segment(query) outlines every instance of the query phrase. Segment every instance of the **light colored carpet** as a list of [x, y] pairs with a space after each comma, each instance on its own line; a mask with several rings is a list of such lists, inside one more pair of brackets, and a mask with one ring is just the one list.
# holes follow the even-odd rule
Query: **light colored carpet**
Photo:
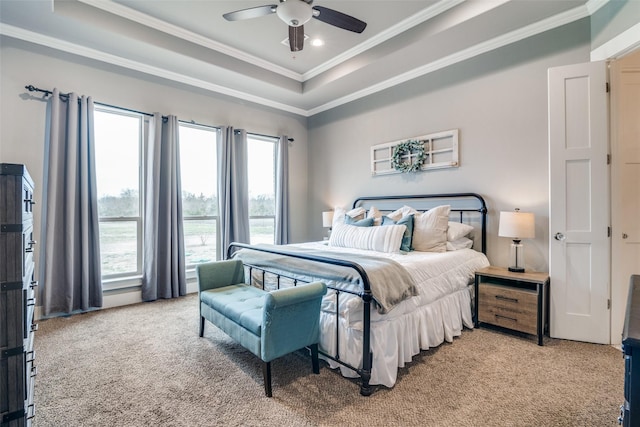
[[37, 373], [35, 393], [36, 427], [55, 426], [376, 426], [614, 426], [623, 400], [624, 362], [620, 351], [611, 347], [546, 338], [544, 348], [537, 345], [536, 340], [489, 329], [467, 330], [452, 343], [422, 353], [401, 371], [394, 389], [378, 388], [371, 397], [360, 397], [358, 384], [321, 364], [321, 375], [312, 375], [310, 357], [301, 351], [273, 361], [273, 399], [265, 398], [260, 361], [209, 323], [205, 326], [205, 338], [199, 338], [197, 296], [191, 295], [179, 299], [160, 301], [41, 321], [35, 340]]

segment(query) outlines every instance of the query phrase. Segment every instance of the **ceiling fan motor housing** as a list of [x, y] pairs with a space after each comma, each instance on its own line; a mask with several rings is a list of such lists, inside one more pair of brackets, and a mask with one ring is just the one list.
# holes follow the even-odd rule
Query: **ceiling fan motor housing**
[[278, 17], [288, 25], [295, 27], [303, 25], [311, 19], [313, 13], [312, 8], [308, 3], [300, 0], [288, 0], [279, 4], [276, 11]]

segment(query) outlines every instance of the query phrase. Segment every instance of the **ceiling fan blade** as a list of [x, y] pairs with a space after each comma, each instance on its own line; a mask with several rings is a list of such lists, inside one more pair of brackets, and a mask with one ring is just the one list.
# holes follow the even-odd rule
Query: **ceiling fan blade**
[[314, 18], [331, 25], [350, 31], [358, 33], [362, 33], [368, 24], [351, 16], [335, 10], [320, 6], [314, 6], [313, 9], [315, 12], [313, 15]]
[[305, 26], [301, 25], [296, 27], [289, 26], [289, 43], [291, 51], [294, 52], [300, 51], [303, 49], [304, 39], [304, 27]]
[[242, 20], [251, 19], [275, 13], [278, 5], [265, 5], [263, 6], [256, 7], [230, 12], [222, 15], [227, 21], [235, 21]]

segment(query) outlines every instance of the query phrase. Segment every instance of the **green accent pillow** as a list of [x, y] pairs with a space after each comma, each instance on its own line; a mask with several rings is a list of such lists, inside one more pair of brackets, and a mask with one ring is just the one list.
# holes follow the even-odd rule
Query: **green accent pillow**
[[414, 218], [413, 214], [411, 214], [401, 218], [399, 221], [395, 221], [387, 216], [382, 216], [382, 226], [395, 224], [400, 225], [406, 225], [406, 230], [403, 236], [401, 245], [400, 250], [408, 252], [413, 250], [412, 245], [413, 226], [414, 222]]
[[369, 227], [373, 226], [374, 222], [374, 218], [367, 218], [359, 220], [355, 220], [350, 216], [345, 214], [345, 218], [344, 222], [345, 224], [357, 226], [362, 227]]

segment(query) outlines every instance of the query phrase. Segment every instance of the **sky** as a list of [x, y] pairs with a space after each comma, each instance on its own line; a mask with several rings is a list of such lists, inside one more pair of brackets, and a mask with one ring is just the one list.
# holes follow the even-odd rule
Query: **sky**
[[[130, 116], [96, 111], [94, 119], [96, 134], [96, 165], [99, 197], [107, 195], [118, 196], [126, 189], [138, 190], [139, 160], [139, 137], [142, 118]], [[207, 196], [217, 193], [216, 180], [217, 172], [215, 138], [215, 129], [195, 126], [180, 126], [180, 146], [182, 190], [198, 195], [203, 194]], [[269, 141], [248, 139], [248, 173], [250, 196], [274, 193], [274, 144]]]

